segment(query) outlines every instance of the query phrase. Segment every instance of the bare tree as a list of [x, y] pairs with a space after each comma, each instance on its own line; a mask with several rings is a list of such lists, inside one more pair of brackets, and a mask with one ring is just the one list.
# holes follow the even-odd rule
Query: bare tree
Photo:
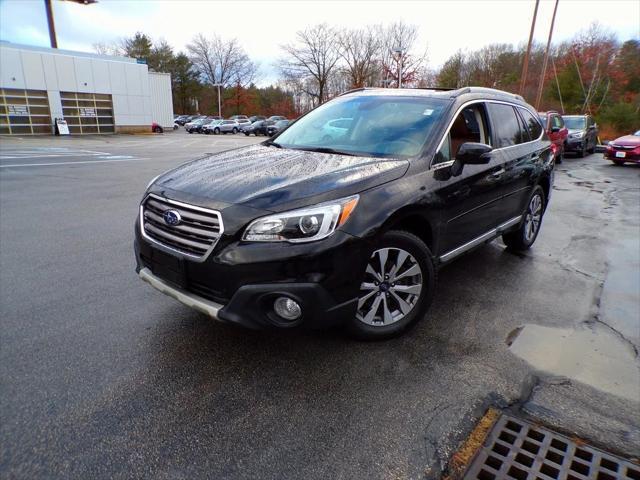
[[293, 44], [288, 44], [281, 47], [287, 56], [280, 61], [280, 68], [286, 79], [297, 79], [303, 91], [313, 99], [314, 106], [323, 103], [328, 97], [327, 87], [330, 76], [333, 72], [340, 57], [337, 46], [337, 33], [326, 24], [321, 24], [296, 33], [297, 42]]
[[339, 53], [340, 57], [345, 61], [347, 70], [352, 88], [357, 88], [372, 84], [379, 64], [379, 56], [382, 44], [378, 34], [378, 30], [374, 27], [368, 27], [364, 29], [344, 30], [338, 34], [338, 40], [340, 48]]
[[237, 39], [225, 40], [216, 35], [210, 38], [198, 33], [187, 47], [189, 57], [205, 82], [211, 84], [235, 85], [239, 82], [243, 84], [251, 82], [255, 75], [257, 67], [249, 58], [239, 43]]
[[415, 84], [418, 79], [420, 71], [424, 68], [427, 60], [427, 51], [415, 52], [415, 46], [418, 36], [418, 26], [410, 25], [401, 21], [392, 24], [388, 27], [381, 29], [382, 44], [381, 49], [381, 65], [383, 73], [382, 84], [384, 86]]

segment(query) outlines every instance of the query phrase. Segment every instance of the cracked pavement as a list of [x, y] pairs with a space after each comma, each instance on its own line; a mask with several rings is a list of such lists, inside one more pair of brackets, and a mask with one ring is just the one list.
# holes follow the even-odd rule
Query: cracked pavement
[[[158, 173], [201, 154], [255, 142], [255, 138], [192, 136], [179, 132], [162, 136], [82, 138], [1, 139], [0, 164], [46, 163], [33, 148], [67, 148], [60, 165], [0, 168], [0, 475], [4, 478], [308, 478], [441, 478], [450, 458], [489, 405], [505, 408], [624, 455], [640, 456], [640, 383], [626, 385], [622, 397], [614, 384], [608, 391], [594, 373], [618, 359], [639, 373], [640, 285], [638, 258], [640, 250], [640, 167], [615, 167], [597, 154], [584, 159], [568, 158], [557, 169], [556, 184], [537, 244], [524, 255], [510, 254], [498, 240], [458, 260], [440, 272], [438, 289], [429, 316], [405, 337], [382, 343], [359, 343], [337, 331], [269, 333], [246, 331], [218, 324], [149, 288], [135, 276], [132, 248], [133, 223], [144, 186]], [[579, 371], [568, 369], [570, 375], [541, 370], [513, 350], [537, 328], [579, 333], [603, 348]], [[100, 156], [132, 156], [132, 161], [72, 164]], [[533, 352], [567, 340], [551, 334]], [[605, 358], [610, 347], [621, 359]]]

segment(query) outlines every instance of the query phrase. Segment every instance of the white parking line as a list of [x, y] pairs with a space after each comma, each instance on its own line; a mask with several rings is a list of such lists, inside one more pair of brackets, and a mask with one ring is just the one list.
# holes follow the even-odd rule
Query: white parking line
[[33, 167], [50, 166], [73, 165], [85, 164], [108, 163], [113, 163], [137, 161], [150, 160], [152, 158], [129, 158], [125, 159], [99, 160], [87, 161], [65, 162], [39, 163], [33, 164], [22, 164], [4, 165], [0, 165], [0, 168], [10, 168]]

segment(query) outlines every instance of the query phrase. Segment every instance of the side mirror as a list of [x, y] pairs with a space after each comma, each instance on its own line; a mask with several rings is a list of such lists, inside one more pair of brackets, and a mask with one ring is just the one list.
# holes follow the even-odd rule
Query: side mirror
[[560, 127], [554, 126], [551, 128], [551, 132], [554, 133], [558, 133], [560, 131]]
[[491, 159], [490, 152], [494, 149], [490, 146], [482, 143], [468, 142], [461, 145], [455, 157], [461, 164], [488, 164]]

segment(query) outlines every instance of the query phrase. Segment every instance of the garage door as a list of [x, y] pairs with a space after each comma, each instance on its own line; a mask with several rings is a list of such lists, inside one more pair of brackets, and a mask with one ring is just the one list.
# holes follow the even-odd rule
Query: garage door
[[93, 134], [114, 133], [114, 127], [112, 101], [111, 95], [107, 94], [79, 93], [75, 92], [60, 92], [64, 119], [66, 120], [71, 134]]
[[22, 135], [51, 134], [52, 128], [47, 91], [35, 90], [11, 89], [0, 89], [0, 135]]

